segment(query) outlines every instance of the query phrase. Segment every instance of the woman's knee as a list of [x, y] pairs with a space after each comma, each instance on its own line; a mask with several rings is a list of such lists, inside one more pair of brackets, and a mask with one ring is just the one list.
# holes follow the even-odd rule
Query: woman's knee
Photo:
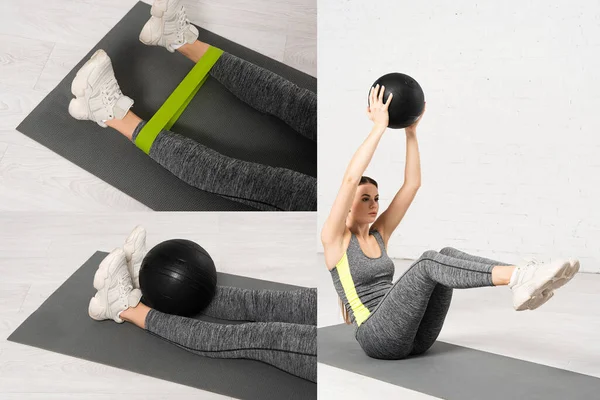
[[426, 258], [433, 258], [440, 253], [434, 250], [427, 250], [421, 255], [421, 259]]
[[456, 251], [456, 249], [452, 247], [444, 247], [438, 252], [441, 254], [447, 255], [452, 253]]

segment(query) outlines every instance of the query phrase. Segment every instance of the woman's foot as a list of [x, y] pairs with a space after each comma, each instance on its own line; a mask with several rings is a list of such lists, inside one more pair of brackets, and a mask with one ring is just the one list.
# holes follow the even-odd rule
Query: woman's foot
[[123, 249], [126, 257], [129, 274], [130, 274], [134, 288], [138, 289], [140, 288], [139, 281], [139, 273], [142, 261], [147, 252], [146, 247], [146, 230], [141, 226], [134, 227], [134, 229], [126, 240]]
[[184, 6], [180, 4], [180, 0], [155, 0], [151, 10], [151, 17], [144, 26], [140, 34], [139, 38], [142, 43], [152, 46], [160, 46], [165, 47], [168, 51], [173, 53], [176, 49], [187, 43], [192, 44], [197, 40], [199, 33], [196, 27], [190, 23], [187, 17]]
[[134, 103], [132, 99], [122, 93], [115, 77], [110, 58], [104, 50], [98, 49], [76, 74], [71, 86], [71, 91], [76, 98], [71, 100], [68, 110], [71, 116], [80, 120], [90, 120], [96, 122], [102, 127], [107, 127], [105, 121], [115, 119], [123, 119]]
[[140, 290], [132, 288], [132, 282], [127, 267], [127, 263], [124, 251], [121, 249], [115, 249], [101, 262], [99, 267], [95, 274], [93, 284], [94, 288], [98, 290], [96, 294], [89, 303], [88, 312], [91, 318], [97, 320], [101, 320], [112, 319], [121, 324], [124, 321], [119, 317], [121, 313], [130, 307], [134, 307], [138, 305], [142, 295]]
[[528, 310], [534, 310], [549, 300], [554, 295], [553, 290], [569, 281], [576, 273], [575, 266], [569, 260], [558, 260], [553, 262], [545, 264], [532, 263], [526, 266], [520, 266], [516, 268], [508, 286], [513, 292], [513, 305], [516, 311]]

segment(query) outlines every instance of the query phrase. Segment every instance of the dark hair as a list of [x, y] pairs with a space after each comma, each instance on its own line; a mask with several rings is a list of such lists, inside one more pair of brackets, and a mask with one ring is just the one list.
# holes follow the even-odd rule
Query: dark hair
[[378, 188], [378, 184], [375, 180], [371, 178], [366, 176], [362, 176], [359, 183], [359, 187], [361, 185], [368, 184], [372, 184], [377, 188]]

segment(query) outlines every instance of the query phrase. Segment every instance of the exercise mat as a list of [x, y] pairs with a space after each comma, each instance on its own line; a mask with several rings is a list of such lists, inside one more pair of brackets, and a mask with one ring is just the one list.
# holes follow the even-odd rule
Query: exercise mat
[[349, 371], [398, 386], [448, 400], [499, 400], [514, 399], [541, 400], [588, 399], [597, 398], [600, 391], [600, 379], [590, 376], [509, 357], [438, 341], [425, 354], [402, 360], [379, 360], [368, 357], [362, 350], [354, 338], [354, 327], [341, 324], [318, 329], [318, 362]]
[[[294, 376], [262, 362], [243, 359], [215, 359], [196, 355], [128, 323], [118, 324], [111, 321], [94, 321], [88, 315], [87, 309], [90, 298], [94, 295], [93, 278], [99, 264], [108, 253], [97, 252], [62, 285], [30, 316], [11, 334], [8, 340], [99, 363], [236, 398], [284, 399], [316, 399], [316, 384]], [[227, 274], [219, 273], [218, 280], [220, 285], [257, 289], [294, 290], [295, 286]], [[214, 322], [220, 322], [213, 318], [201, 318]]]
[[[194, 66], [193, 62], [177, 52], [171, 53], [162, 47], [144, 45], [138, 40], [141, 29], [150, 17], [150, 6], [139, 1], [117, 24], [38, 105], [18, 126], [17, 130], [156, 211], [214, 211], [253, 210], [252, 207], [195, 188], [180, 180], [151, 159], [127, 139], [111, 128], [102, 128], [92, 121], [78, 121], [68, 114], [68, 105], [72, 98], [71, 83], [77, 72], [96, 50], [104, 49], [111, 58], [116, 78], [123, 92], [134, 100], [132, 111], [148, 122], [151, 118]], [[276, 117], [260, 113], [238, 99], [210, 76], [170, 130], [176, 132], [230, 157], [293, 170], [317, 177], [317, 143], [302, 136]], [[199, 27], [199, 39], [278, 74], [300, 86], [316, 92], [317, 83], [315, 78], [210, 32]]]

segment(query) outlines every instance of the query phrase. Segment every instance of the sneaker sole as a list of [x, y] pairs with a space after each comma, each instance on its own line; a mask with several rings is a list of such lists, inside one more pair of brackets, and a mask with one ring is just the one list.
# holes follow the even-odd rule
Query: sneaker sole
[[98, 49], [92, 56], [79, 70], [76, 74], [71, 86], [71, 90], [72, 94], [78, 98], [85, 97], [85, 91], [88, 86], [88, 79], [91, 73], [97, 66], [98, 59], [106, 54], [103, 49]]
[[542, 292], [540, 296], [531, 298], [526, 304], [527, 308], [525, 309], [533, 310], [537, 309], [548, 301], [554, 296], [554, 294], [553, 290], [549, 289]]
[[[548, 275], [541, 285], [535, 288], [533, 292], [529, 294], [514, 306], [515, 310], [520, 311], [528, 309], [535, 309], [530, 307], [535, 304], [536, 308], [545, 302], [544, 300], [541, 304], [536, 304], [545, 293], [550, 296], [547, 300], [553, 296], [554, 285], [562, 281], [568, 274], [569, 269], [572, 267], [570, 261], [565, 261], [553, 271], [548, 271]], [[575, 274], [571, 274], [572, 277]]]
[[555, 281], [553, 285], [553, 289], [557, 289], [563, 286], [571, 280], [578, 272], [580, 268], [580, 264], [578, 260], [573, 260], [573, 261], [569, 268], [565, 271], [564, 275]]

